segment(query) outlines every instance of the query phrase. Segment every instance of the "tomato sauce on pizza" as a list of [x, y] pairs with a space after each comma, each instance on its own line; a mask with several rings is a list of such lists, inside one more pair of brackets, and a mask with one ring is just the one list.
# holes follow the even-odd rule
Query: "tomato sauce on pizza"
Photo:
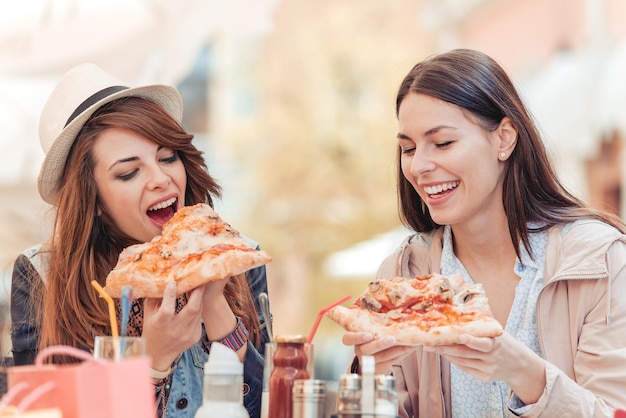
[[492, 337], [500, 335], [503, 331], [501, 324], [493, 316], [486, 295], [481, 285], [467, 283], [458, 275], [444, 276], [437, 273], [409, 278], [396, 277], [390, 280], [379, 278], [369, 283], [367, 290], [349, 307], [338, 306], [331, 309], [327, 314], [330, 318], [349, 331], [360, 331], [373, 332], [375, 339], [393, 335], [398, 345], [433, 345], [458, 343], [462, 333], [480, 337]]
[[163, 225], [162, 233], [149, 242], [130, 246], [124, 249], [120, 255], [117, 264], [106, 279], [105, 291], [112, 297], [120, 297], [122, 288], [127, 285], [132, 286], [135, 297], [162, 297], [166, 284], [172, 280], [176, 281], [178, 294], [184, 293], [207, 282], [224, 279], [270, 262], [272, 258], [265, 252], [254, 248], [230, 225], [224, 221], [208, 204], [199, 204], [192, 206], [184, 207], [177, 211], [171, 219]]

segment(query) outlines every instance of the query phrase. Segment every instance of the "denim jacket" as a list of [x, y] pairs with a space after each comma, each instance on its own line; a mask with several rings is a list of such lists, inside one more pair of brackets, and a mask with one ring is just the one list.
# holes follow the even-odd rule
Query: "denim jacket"
[[[35, 321], [34, 312], [30, 311], [30, 296], [33, 280], [42, 280], [38, 272], [45, 272], [45, 253], [37, 246], [25, 251], [16, 260], [13, 267], [11, 294], [11, 311], [12, 327], [11, 332], [12, 348], [15, 365], [33, 364], [37, 353], [38, 337], [38, 327]], [[180, 355], [173, 372], [165, 416], [169, 418], [193, 418], [203, 399], [203, 368], [209, 357], [200, 341]], [[248, 271], [247, 277], [251, 292], [261, 324], [261, 343], [258, 350], [249, 341], [244, 361], [244, 404], [251, 418], [258, 418], [260, 414], [264, 360], [263, 356], [265, 344], [270, 341], [265, 323], [268, 319], [263, 317], [257, 296], [262, 292], [267, 292], [267, 282], [265, 265]], [[163, 411], [159, 406], [158, 411], [159, 417], [163, 417]]]

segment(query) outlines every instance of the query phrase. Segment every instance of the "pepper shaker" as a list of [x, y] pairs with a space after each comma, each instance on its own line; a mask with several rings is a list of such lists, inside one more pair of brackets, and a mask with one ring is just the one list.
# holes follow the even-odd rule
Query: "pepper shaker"
[[361, 376], [353, 373], [351, 374], [344, 374], [340, 376], [337, 397], [336, 413], [341, 415], [342, 418], [356, 418], [358, 413], [361, 411], [361, 397], [362, 393], [361, 382]]
[[293, 408], [292, 418], [325, 418], [326, 392], [326, 382], [322, 380], [308, 379], [299, 379], [294, 381], [292, 396]]
[[396, 416], [398, 412], [398, 403], [396, 387], [396, 381], [394, 376], [386, 375], [375, 375], [375, 411], [377, 415]]

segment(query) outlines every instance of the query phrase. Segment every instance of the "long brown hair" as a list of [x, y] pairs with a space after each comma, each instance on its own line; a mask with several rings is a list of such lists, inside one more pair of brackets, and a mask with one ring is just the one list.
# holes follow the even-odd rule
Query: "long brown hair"
[[[599, 219], [625, 232], [626, 226], [617, 216], [588, 208], [580, 199], [571, 194], [558, 180], [536, 126], [510, 79], [501, 66], [488, 56], [478, 51], [466, 49], [457, 49], [433, 56], [415, 65], [405, 77], [398, 90], [396, 101], [396, 115], [404, 98], [411, 93], [425, 94], [460, 107], [473, 116], [483, 128], [489, 131], [495, 130], [506, 115], [517, 130], [517, 144], [506, 163], [503, 186], [503, 202], [511, 238], [519, 257], [518, 243], [520, 239], [530, 254], [528, 222], [541, 225], [538, 230], [544, 230], [556, 224], [587, 218]], [[400, 216], [403, 224], [419, 232], [431, 231], [439, 226], [433, 220], [425, 204], [403, 174], [400, 163], [401, 151], [398, 147], [397, 161], [398, 193]]]
[[[213, 199], [221, 197], [221, 188], [209, 174], [202, 153], [192, 143], [193, 135], [186, 133], [180, 124], [158, 105], [148, 100], [136, 97], [126, 97], [108, 103], [93, 114], [80, 131], [67, 159], [61, 184], [53, 231], [48, 245], [51, 251], [45, 286], [41, 286], [35, 296], [36, 309], [41, 326], [40, 348], [60, 344], [92, 349], [94, 335], [111, 333], [107, 306], [90, 284], [95, 279], [103, 286], [107, 275], [115, 265], [122, 249], [137, 242], [119, 229], [105, 211], [98, 195], [93, 173], [94, 163], [92, 148], [95, 138], [108, 128], [124, 128], [150, 139], [159, 145], [175, 150], [184, 165], [187, 177], [185, 206], [203, 202], [213, 206]], [[245, 274], [233, 277], [226, 286], [225, 295], [235, 315], [240, 316], [250, 332], [252, 342], [257, 346], [260, 342], [260, 323]], [[99, 208], [103, 215], [97, 216]]]

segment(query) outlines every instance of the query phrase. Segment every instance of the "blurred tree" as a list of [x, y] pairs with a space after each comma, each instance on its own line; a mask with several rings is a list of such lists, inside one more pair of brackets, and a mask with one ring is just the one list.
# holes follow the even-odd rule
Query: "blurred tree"
[[[413, 1], [382, 2], [374, 0], [317, 1], [283, 0], [276, 12], [274, 30], [264, 42], [247, 51], [250, 79], [242, 83], [243, 96], [254, 109], [231, 125], [227, 133], [231, 156], [244, 171], [239, 177], [246, 195], [246, 214], [241, 216], [241, 228], [262, 242], [263, 247], [273, 255], [270, 282], [273, 306], [290, 313], [289, 318], [276, 314], [285, 328], [299, 327], [298, 320], [310, 319], [320, 307], [345, 294], [345, 287], [362, 289], [364, 281], [348, 284], [328, 283], [321, 271], [321, 263], [328, 254], [398, 225], [395, 184], [395, 158], [396, 144], [395, 93], [402, 77], [419, 57], [419, 51], [427, 47], [417, 35], [417, 6]], [[314, 298], [294, 298], [293, 294], [308, 294], [312, 291]]]

